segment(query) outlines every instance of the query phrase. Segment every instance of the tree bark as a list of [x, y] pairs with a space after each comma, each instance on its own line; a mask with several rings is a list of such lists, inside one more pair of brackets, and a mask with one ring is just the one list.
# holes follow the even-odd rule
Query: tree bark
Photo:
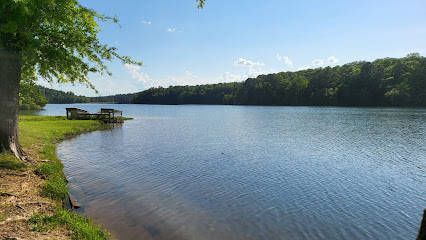
[[18, 159], [23, 160], [23, 156], [21, 148], [19, 144], [18, 131], [19, 89], [21, 76], [22, 58], [21, 50], [18, 48], [7, 48], [0, 49], [0, 151], [12, 151]]

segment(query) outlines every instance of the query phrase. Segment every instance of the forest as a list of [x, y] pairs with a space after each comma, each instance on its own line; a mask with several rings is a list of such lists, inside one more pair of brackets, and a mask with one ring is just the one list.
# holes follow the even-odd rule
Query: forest
[[403, 58], [388, 58], [378, 59], [372, 62], [361, 61], [349, 63], [341, 66], [310, 69], [294, 72], [284, 72], [273, 74], [261, 75], [256, 78], [250, 78], [240, 83], [228, 83], [192, 86], [178, 86], [166, 88], [152, 88], [136, 94], [132, 103], [155, 104], [215, 104], [256, 105], [327, 106], [426, 106], [426, 58], [417, 53], [412, 53]]
[[41, 86], [36, 85], [34, 81], [25, 80], [20, 83], [20, 95], [19, 108], [22, 110], [33, 110], [43, 108], [47, 103], [58, 104], [88, 103], [133, 103], [134, 94], [121, 94], [108, 96], [90, 97], [83, 96], [77, 95], [70, 91], [66, 92], [58, 90], [48, 88]]
[[108, 96], [88, 97], [76, 95], [72, 92], [68, 92], [60, 91], [39, 86], [42, 95], [51, 103], [63, 104], [64, 103], [95, 103], [93, 102], [100, 103], [119, 103], [117, 104], [126, 103], [132, 103], [134, 95], [133, 93], [127, 94], [120, 94]]
[[[282, 72], [274, 74], [262, 75], [255, 78], [250, 78], [242, 82], [223, 83], [191, 86], [171, 86], [167, 88], [161, 87], [153, 88], [134, 94], [123, 94], [99, 97], [90, 97], [78, 96], [71, 92], [59, 91], [38, 86], [41, 95], [50, 103], [82, 103], [99, 102], [122, 103], [151, 104], [213, 104], [246, 105], [306, 106], [426, 106], [426, 58], [417, 53], [412, 53], [403, 58], [388, 58], [378, 59], [372, 62], [363, 61], [353, 62], [340, 66], [310, 69], [294, 72]], [[40, 99], [40, 97], [26, 97], [30, 99]], [[26, 100], [24, 92], [21, 97]], [[32, 95], [37, 95], [34, 89]]]

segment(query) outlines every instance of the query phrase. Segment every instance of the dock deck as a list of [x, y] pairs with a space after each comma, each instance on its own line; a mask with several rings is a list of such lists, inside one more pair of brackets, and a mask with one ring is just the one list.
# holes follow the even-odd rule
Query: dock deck
[[105, 108], [101, 108], [100, 112], [94, 113], [90, 113], [87, 111], [82, 109], [76, 108], [66, 108], [67, 119], [80, 120], [89, 120], [91, 119], [100, 120], [106, 123], [122, 123], [123, 121], [122, 111], [114, 109]]

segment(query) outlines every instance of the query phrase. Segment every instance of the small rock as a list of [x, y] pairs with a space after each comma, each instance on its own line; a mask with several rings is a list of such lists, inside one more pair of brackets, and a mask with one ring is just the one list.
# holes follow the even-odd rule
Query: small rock
[[69, 196], [70, 204], [72, 209], [77, 209], [82, 207], [82, 205], [76, 201], [74, 197], [70, 194], [67, 196]]

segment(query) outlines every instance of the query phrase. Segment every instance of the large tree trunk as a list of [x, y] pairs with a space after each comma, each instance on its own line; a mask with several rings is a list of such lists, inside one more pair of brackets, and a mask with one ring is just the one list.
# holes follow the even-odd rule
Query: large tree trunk
[[19, 159], [23, 160], [21, 147], [20, 147], [18, 139], [18, 122], [19, 100], [19, 88], [21, 76], [22, 56], [20, 49], [14, 48], [4, 48], [0, 50], [0, 151], [12, 151]]

